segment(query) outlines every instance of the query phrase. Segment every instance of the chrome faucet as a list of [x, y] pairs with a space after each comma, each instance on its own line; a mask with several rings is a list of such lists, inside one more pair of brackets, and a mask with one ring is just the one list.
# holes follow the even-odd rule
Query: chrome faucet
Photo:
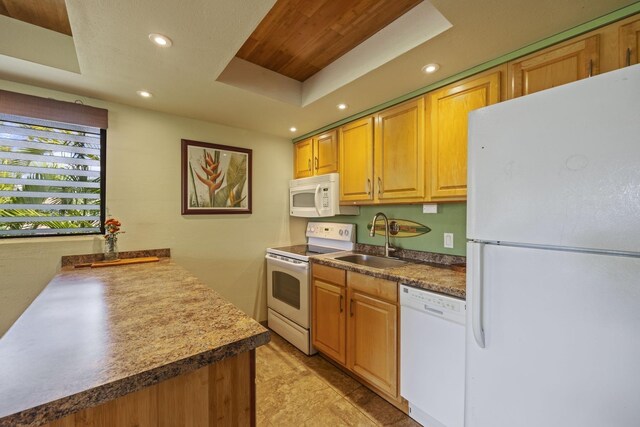
[[379, 212], [374, 215], [372, 222], [372, 226], [369, 235], [373, 238], [376, 234], [376, 229], [375, 229], [378, 218], [380, 216], [383, 218], [385, 227], [385, 237], [384, 256], [389, 258], [389, 253], [394, 251], [397, 249], [389, 244], [389, 233], [390, 235], [389, 222], [387, 217], [383, 212]]

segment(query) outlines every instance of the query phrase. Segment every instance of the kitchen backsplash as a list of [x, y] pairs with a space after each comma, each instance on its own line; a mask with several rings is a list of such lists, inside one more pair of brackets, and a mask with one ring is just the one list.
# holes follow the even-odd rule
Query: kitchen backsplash
[[[422, 212], [423, 205], [391, 205], [361, 206], [360, 215], [354, 216], [340, 216], [317, 219], [321, 221], [332, 222], [353, 223], [357, 225], [357, 242], [366, 244], [379, 245], [384, 245], [384, 236], [380, 235], [370, 238], [366, 225], [371, 222], [377, 212], [384, 212], [389, 219], [403, 219], [417, 222], [431, 228], [431, 232], [416, 237], [402, 238], [390, 237], [390, 243], [397, 247], [407, 249], [462, 256], [466, 256], [466, 203], [443, 203], [438, 205], [438, 214], [426, 214]], [[444, 233], [453, 233], [454, 249], [444, 248]]]

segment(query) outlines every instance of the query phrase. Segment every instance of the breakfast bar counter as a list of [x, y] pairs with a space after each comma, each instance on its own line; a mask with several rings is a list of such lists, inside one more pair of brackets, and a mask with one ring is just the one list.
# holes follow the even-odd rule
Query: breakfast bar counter
[[63, 268], [0, 340], [0, 426], [41, 425], [184, 425], [187, 418], [194, 425], [247, 425], [255, 423], [255, 348], [268, 342], [271, 336], [267, 330], [168, 258], [161, 258], [159, 262], [103, 268]]

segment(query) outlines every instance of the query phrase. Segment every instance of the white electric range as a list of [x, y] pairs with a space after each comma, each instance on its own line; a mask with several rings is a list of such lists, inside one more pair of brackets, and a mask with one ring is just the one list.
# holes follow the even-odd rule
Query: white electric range
[[355, 224], [330, 223], [322, 222], [308, 222], [306, 232], [308, 244], [267, 249], [267, 286], [268, 326], [273, 330], [306, 354], [310, 355], [316, 352], [311, 343], [311, 277], [309, 257], [314, 255], [353, 250], [355, 245]]

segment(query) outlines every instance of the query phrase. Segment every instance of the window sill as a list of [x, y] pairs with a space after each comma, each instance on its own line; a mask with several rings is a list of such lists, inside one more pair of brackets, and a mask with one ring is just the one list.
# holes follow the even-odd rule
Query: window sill
[[38, 244], [51, 243], [67, 243], [76, 241], [79, 242], [85, 242], [97, 239], [103, 240], [103, 234], [91, 234], [89, 235], [83, 235], [75, 236], [71, 235], [65, 236], [43, 236], [21, 237], [13, 237], [0, 239], [0, 246], [5, 245], [32, 243]]

